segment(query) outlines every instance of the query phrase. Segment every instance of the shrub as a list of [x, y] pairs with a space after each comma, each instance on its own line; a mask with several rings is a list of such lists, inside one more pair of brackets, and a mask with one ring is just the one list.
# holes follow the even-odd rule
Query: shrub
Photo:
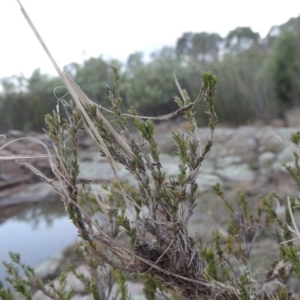
[[[180, 96], [174, 99], [179, 107], [174, 113], [155, 118], [160, 121], [182, 113], [186, 119], [186, 132], [173, 131], [173, 139], [177, 149], [175, 153], [179, 158], [179, 172], [177, 178], [168, 178], [164, 172], [154, 135], [154, 125], [150, 119], [139, 117], [135, 109], [131, 108], [128, 114], [122, 113], [118, 73], [114, 67], [114, 88], [108, 90], [115, 123], [114, 128], [101, 113], [99, 107], [89, 99], [69, 76], [62, 74], [57, 67], [61, 78], [73, 97], [74, 103], [69, 103], [61, 98], [60, 102], [68, 118], [62, 119], [59, 109], [51, 115], [46, 115], [46, 132], [52, 141], [55, 151], [55, 156], [48, 155], [55, 179], [48, 178], [26, 162], [10, 157], [17, 162], [25, 166], [51, 185], [60, 195], [69, 217], [77, 228], [82, 241], [78, 252], [92, 271], [89, 277], [73, 272], [85, 286], [87, 292], [95, 299], [109, 299], [114, 284], [118, 285], [118, 299], [131, 299], [126, 286], [126, 279], [135, 274], [144, 284], [144, 293], [148, 299], [155, 299], [156, 292], [167, 299], [292, 299], [286, 285], [294, 273], [300, 283], [300, 259], [291, 233], [300, 236], [294, 217], [299, 199], [295, 197], [289, 198], [284, 218], [277, 215], [276, 208], [277, 201], [284, 201], [274, 192], [259, 199], [256, 211], [252, 211], [245, 196], [241, 194], [237, 208], [227, 199], [218, 183], [213, 188], [229, 212], [228, 232], [224, 235], [217, 231], [212, 233], [212, 243], [205, 243], [199, 238], [189, 237], [188, 225], [196, 205], [197, 193], [197, 178], [203, 161], [213, 145], [213, 135], [217, 120], [213, 99], [216, 91], [217, 77], [210, 72], [202, 73], [202, 85], [198, 96], [193, 103], [174, 77]], [[86, 130], [99, 146], [99, 153], [108, 159], [115, 177], [114, 183], [103, 186], [99, 195], [92, 192], [92, 185], [98, 183], [78, 177], [79, 169], [77, 148], [78, 132], [82, 129]], [[19, 254], [11, 254], [12, 263], [4, 263], [10, 276], [8, 280], [16, 291], [31, 299], [33, 291], [38, 289], [52, 299], [71, 299], [74, 290], [66, 290], [66, 272], [61, 273], [58, 286], [51, 282], [46, 286], [35, 274], [34, 269], [21, 263]], [[266, 273], [261, 276], [255, 272], [251, 259], [253, 247], [261, 235], [271, 229], [275, 229], [274, 237], [279, 246], [278, 255], [270, 265]], [[202, 98], [205, 104], [211, 136], [202, 150], [198, 137], [194, 113], [195, 106]], [[286, 168], [300, 188], [299, 144], [300, 134], [292, 134], [292, 143], [287, 143], [295, 151], [295, 168]], [[117, 163], [124, 165], [136, 180], [133, 186], [119, 181]], [[15, 299], [14, 293], [9, 289], [0, 288], [1, 299]], [[99, 214], [108, 219], [110, 226], [104, 230], [96, 219]], [[139, 132], [138, 138], [129, 131], [129, 120], [133, 120]], [[20, 276], [18, 266], [24, 270], [25, 277]], [[125, 231], [127, 237], [120, 239], [120, 234]]]
[[[64, 75], [77, 98], [76, 105], [62, 100], [62, 107], [66, 110], [67, 119], [62, 119], [58, 111], [46, 116], [47, 133], [54, 145], [55, 155], [49, 157], [55, 180], [48, 178], [36, 170], [26, 162], [19, 162], [29, 168], [41, 178], [51, 184], [61, 196], [66, 208], [66, 212], [78, 230], [80, 237], [86, 242], [81, 244], [80, 253], [92, 271], [92, 278], [87, 278], [80, 274], [76, 275], [84, 283], [87, 293], [92, 294], [95, 299], [107, 299], [113, 284], [119, 284], [119, 299], [130, 299], [125, 284], [126, 278], [132, 274], [137, 274], [144, 284], [146, 299], [154, 299], [157, 291], [169, 298], [182, 299], [289, 299], [285, 284], [294, 272], [300, 277], [299, 256], [293, 243], [292, 232], [298, 233], [293, 216], [296, 209], [297, 198], [290, 198], [284, 219], [277, 216], [275, 204], [279, 197], [274, 192], [260, 199], [255, 212], [250, 211], [247, 199], [241, 194], [238, 207], [234, 207], [231, 201], [227, 200], [219, 184], [214, 185], [214, 189], [225, 205], [232, 217], [229, 221], [228, 234], [223, 235], [218, 232], [212, 232], [212, 243], [204, 244], [200, 238], [190, 238], [188, 231], [189, 220], [196, 205], [198, 187], [196, 181], [203, 160], [213, 145], [213, 134], [217, 121], [212, 100], [216, 90], [216, 77], [210, 72], [202, 73], [202, 86], [196, 100], [192, 102], [175, 77], [175, 81], [181, 97], [174, 99], [180, 108], [173, 113], [155, 119], [166, 119], [181, 113], [186, 117], [186, 133], [176, 130], [172, 135], [177, 150], [175, 154], [179, 157], [179, 173], [176, 179], [167, 177], [163, 171], [163, 167], [154, 137], [154, 126], [151, 120], [141, 119], [132, 107], [129, 114], [122, 114], [117, 70], [113, 67], [115, 87], [108, 90], [115, 122], [115, 129], [100, 113], [98, 106], [91, 102], [69, 76]], [[95, 182], [78, 177], [79, 171], [77, 147], [77, 136], [81, 128], [85, 129], [98, 144], [100, 155], [106, 156], [115, 175], [114, 183], [102, 186], [101, 195], [93, 193], [91, 187]], [[48, 288], [36, 277], [32, 268], [21, 264], [19, 255], [11, 254], [12, 264], [4, 263], [10, 276], [9, 281], [15, 289], [29, 299], [32, 291], [39, 289], [52, 299], [70, 299], [73, 292], [65, 289], [65, 272], [58, 278], [62, 285], [58, 288], [50, 284]], [[279, 255], [272, 263], [263, 278], [255, 273], [251, 260], [252, 249], [259, 236], [270, 228], [276, 228], [274, 236], [279, 245]], [[193, 109], [200, 99], [204, 99], [211, 136], [201, 152]], [[137, 181], [133, 186], [120, 181], [118, 177], [118, 163], [124, 164]], [[295, 151], [295, 168], [287, 166], [287, 170], [299, 186], [299, 172], [298, 155]], [[100, 214], [109, 219], [110, 228], [105, 230], [99, 224], [96, 218]], [[140, 134], [138, 138], [131, 134], [128, 125], [132, 118]], [[4, 299], [13, 299], [12, 291], [1, 289], [0, 296]], [[299, 143], [300, 134], [292, 134], [292, 140], [294, 147]], [[21, 277], [16, 264], [25, 270], [25, 278]], [[117, 238], [124, 229], [128, 238]]]

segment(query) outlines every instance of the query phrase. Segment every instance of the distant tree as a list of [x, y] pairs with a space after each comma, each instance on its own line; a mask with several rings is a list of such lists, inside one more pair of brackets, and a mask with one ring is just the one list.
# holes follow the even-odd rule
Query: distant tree
[[75, 62], [74, 62], [72, 63], [71, 63], [65, 66], [63, 69], [64, 72], [67, 73], [72, 76], [75, 77], [77, 73], [81, 66], [79, 66], [81, 65]]
[[220, 48], [222, 40], [219, 34], [214, 33], [210, 34], [205, 32], [199, 33], [184, 33], [182, 37], [178, 39], [176, 47], [176, 52], [177, 56], [182, 57], [187, 56], [191, 58], [195, 61], [199, 61], [203, 62], [210, 61], [217, 58]]
[[197, 33], [193, 35], [192, 42], [192, 47], [190, 51], [191, 56], [196, 60], [204, 62], [209, 60], [216, 59], [220, 49], [220, 44], [222, 41], [222, 39], [219, 34], [213, 33], [214, 34], [210, 34], [203, 32], [201, 33]]
[[[283, 114], [284, 110], [300, 104], [300, 90], [299, 86], [300, 76], [300, 16], [278, 26], [273, 26], [266, 38], [263, 39], [249, 27], [239, 27], [229, 32], [226, 38], [222, 39], [218, 34], [202, 32], [195, 33], [189, 32], [184, 33], [178, 39], [175, 47], [165, 47], [153, 53], [147, 61], [141, 52], [132, 53], [124, 66], [118, 61], [107, 61], [101, 57], [88, 59], [83, 64], [71, 63], [64, 68], [64, 72], [70, 74], [91, 99], [100, 104], [108, 102], [108, 89], [112, 84], [112, 77], [111, 65], [116, 65], [120, 71], [120, 94], [124, 99], [125, 103], [124, 107], [135, 106], [143, 115], [158, 115], [168, 113], [175, 109], [173, 97], [176, 93], [176, 89], [172, 79], [172, 73], [176, 74], [182, 85], [189, 93], [193, 99], [197, 96], [200, 78], [202, 71], [213, 70], [220, 78], [218, 90], [216, 97], [220, 121], [230, 121], [235, 124], [240, 124], [250, 120], [259, 118], [266, 121]], [[43, 123], [43, 115], [54, 110], [57, 101], [53, 94], [54, 89], [57, 97], [62, 97], [67, 90], [55, 88], [61, 86], [61, 82], [36, 70], [29, 79], [21, 75], [2, 80], [2, 87], [3, 91], [0, 95], [0, 130], [11, 128], [30, 130], [41, 130]], [[197, 111], [201, 124], [201, 104]]]
[[109, 83], [112, 79], [111, 65], [113, 64], [118, 66], [121, 66], [120, 62], [114, 61], [108, 62], [100, 57], [98, 58], [91, 58], [85, 61], [81, 67], [77, 68], [75, 78], [76, 82], [81, 86], [83, 90], [88, 91], [87, 95], [94, 101], [97, 103], [101, 103], [106, 102], [108, 98], [107, 93], [107, 87]]
[[29, 127], [30, 111], [28, 104], [28, 99], [26, 93], [26, 88], [27, 82], [23, 75], [19, 76], [15, 76], [8, 78], [4, 78], [1, 82], [3, 91], [0, 95], [0, 128], [3, 130], [7, 130], [12, 128], [25, 130]]
[[[54, 95], [55, 88], [62, 85], [61, 81], [56, 77], [51, 77], [41, 73], [39, 69], [36, 69], [28, 80], [22, 75], [9, 78], [3, 80], [2, 84], [4, 92], [0, 97], [0, 114], [2, 117], [0, 123], [1, 128], [5, 130], [12, 128], [22, 130], [30, 130], [41, 131], [44, 126], [44, 116], [48, 113], [52, 112], [55, 108], [57, 101]], [[57, 98], [61, 96], [67, 91], [65, 89], [56, 91]]]
[[192, 48], [192, 43], [193, 33], [191, 32], [186, 32], [179, 38], [178, 39], [176, 45], [176, 53], [178, 57], [188, 56], [190, 52], [191, 46]]
[[234, 55], [229, 54], [225, 54], [220, 62], [216, 63], [214, 67], [212, 68], [219, 78], [218, 92], [216, 95], [216, 106], [219, 112], [219, 117], [222, 122], [230, 119], [232, 123], [237, 125], [244, 124], [246, 120], [250, 121], [254, 119], [258, 119], [266, 121], [270, 120], [271, 116], [276, 112], [276, 107], [273, 103], [274, 101], [269, 91], [266, 87], [267, 81], [267, 74], [262, 71], [267, 55], [263, 48], [255, 46]]
[[152, 60], [147, 63], [142, 63], [140, 53], [130, 57], [127, 63], [127, 71], [130, 72], [125, 74], [125, 81], [121, 86], [127, 106], [135, 106], [136, 109], [143, 114], [147, 115], [151, 114], [156, 115], [167, 113], [174, 109], [176, 105], [173, 98], [176, 93], [176, 87], [173, 81], [172, 74], [175, 73], [180, 78], [181, 68], [173, 48], [164, 48], [160, 51], [152, 55]]
[[41, 131], [44, 126], [44, 117], [47, 113], [51, 112], [56, 109], [57, 99], [63, 96], [67, 92], [65, 88], [57, 89], [58, 87], [62, 87], [62, 81], [57, 77], [53, 77], [41, 73], [40, 69], [38, 69], [33, 72], [32, 76], [28, 79], [27, 84], [27, 88], [28, 92], [27, 97], [28, 101], [28, 105], [30, 112], [30, 116], [29, 118], [30, 122], [29, 129], [37, 131]]
[[281, 34], [282, 32], [286, 31], [290, 31], [296, 33], [300, 31], [300, 14], [298, 17], [289, 19], [286, 23], [280, 25], [276, 25], [272, 26], [266, 37], [263, 42], [268, 48], [273, 47], [278, 38]]
[[285, 30], [289, 31], [296, 32], [298, 31], [299, 33], [300, 27], [300, 15], [297, 17], [289, 19], [286, 23], [285, 23], [280, 26], [281, 30]]
[[260, 35], [258, 33], [251, 31], [253, 30], [249, 27], [237, 27], [237, 28], [229, 32], [225, 39], [225, 47], [229, 52], [234, 53], [243, 51], [252, 47], [255, 45], [259, 44], [260, 39]]
[[128, 77], [133, 76], [135, 71], [139, 68], [143, 68], [144, 66], [143, 57], [143, 53], [141, 52], [137, 52], [130, 55], [127, 60], [126, 67], [126, 72]]
[[280, 104], [281, 104], [282, 110], [293, 106], [294, 105], [300, 105], [300, 88], [299, 84], [300, 80], [300, 35], [299, 31], [285, 30], [280, 34], [274, 46], [273, 54], [269, 59], [269, 73], [274, 83], [275, 93]]

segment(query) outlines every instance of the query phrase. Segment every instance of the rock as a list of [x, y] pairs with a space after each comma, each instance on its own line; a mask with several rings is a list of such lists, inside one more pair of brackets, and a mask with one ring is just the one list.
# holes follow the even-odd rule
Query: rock
[[95, 298], [91, 295], [84, 295], [84, 296], [80, 294], [76, 294], [70, 299], [73, 300], [92, 300]]
[[211, 160], [215, 160], [220, 157], [224, 157], [228, 155], [228, 149], [226, 148], [221, 144], [215, 143], [208, 154], [207, 153], [207, 158], [209, 158]]
[[272, 152], [263, 152], [263, 153], [259, 155], [258, 159], [261, 165], [263, 166], [267, 165], [271, 162], [275, 160], [276, 155]]
[[[263, 128], [259, 131], [255, 133], [254, 137], [256, 141], [257, 145], [257, 149], [259, 153], [266, 152], [270, 152], [277, 153], [281, 151], [284, 147], [284, 146], [274, 135], [271, 130], [271, 128], [265, 128], [267, 127]], [[277, 130], [276, 128], [276, 132], [274, 131], [277, 135]]]
[[156, 136], [158, 145], [158, 150], [162, 153], [174, 153], [175, 150], [176, 152], [176, 148], [174, 140], [173, 141], [172, 136], [168, 136], [166, 139], [166, 136]]
[[[94, 298], [90, 295], [86, 295], [85, 285], [72, 273], [68, 271], [66, 279], [66, 285], [65, 289], [68, 291], [73, 287], [75, 288], [75, 293], [71, 300], [83, 299], [88, 300]], [[129, 281], [126, 284], [129, 292], [134, 300], [144, 300], [148, 299], [143, 295], [143, 288], [144, 288], [143, 284]], [[90, 272], [87, 266], [83, 265], [76, 268], [76, 274], [83, 274], [85, 277], [90, 278]], [[32, 300], [46, 300], [51, 299], [45, 295], [42, 291], [37, 291], [33, 296]], [[117, 285], [114, 285], [109, 299], [115, 299], [118, 287]], [[54, 287], [57, 289], [61, 286], [57, 278], [54, 282]], [[50, 285], [46, 285], [45, 288], [48, 289]]]
[[218, 168], [222, 168], [227, 167], [231, 165], [240, 163], [242, 162], [242, 158], [238, 156], [228, 156], [224, 157], [218, 158], [216, 164]]
[[[179, 159], [177, 156], [165, 155], [161, 155], [161, 157], [162, 171], [166, 173], [166, 176], [175, 177], [179, 174], [179, 166], [178, 168]], [[215, 169], [213, 160], [207, 159], [202, 162], [199, 174], [204, 174], [202, 173], [208, 174], [212, 174]]]
[[[87, 149], [93, 146], [95, 146], [96, 143], [95, 142], [91, 137], [87, 135], [87, 136], [80, 138], [79, 137], [78, 146], [82, 149]], [[99, 152], [98, 153], [100, 156]]]
[[51, 278], [51, 276], [55, 273], [63, 258], [63, 254], [60, 253], [52, 258], [43, 262], [37, 266], [36, 266], [34, 270], [36, 275], [37, 276], [42, 279], [46, 279]]
[[[220, 143], [222, 144], [232, 138], [232, 136], [236, 133], [236, 129], [234, 128], [218, 128], [215, 130], [214, 139], [215, 143]], [[210, 135], [210, 131], [208, 129], [204, 129], [207, 133], [207, 139], [208, 139]]]
[[280, 140], [276, 138], [276, 136], [279, 136], [285, 139], [290, 140], [291, 133], [300, 131], [299, 130], [299, 127], [285, 127], [281, 128], [277, 128], [275, 129], [269, 128], [270, 133], [274, 136], [275, 136], [275, 141], [276, 139], [280, 144], [281, 142]]
[[[90, 162], [85, 161], [83, 162], [79, 162], [79, 166], [80, 172], [79, 177], [81, 178], [93, 180], [112, 181], [115, 177], [110, 165], [107, 161], [101, 163], [92, 161]], [[119, 167], [118, 171], [118, 175], [120, 179], [123, 179], [130, 174], [128, 170], [126, 170], [124, 166], [118, 165]]]
[[162, 162], [162, 171], [166, 173], [166, 176], [172, 177], [176, 177], [179, 173], [180, 172], [179, 170], [178, 163], [176, 162]]
[[212, 190], [212, 186], [216, 184], [216, 183], [220, 183], [221, 187], [223, 183], [223, 182], [221, 178], [218, 175], [214, 174], [202, 174], [200, 171], [200, 174], [198, 176], [196, 181], [198, 185], [198, 188], [199, 192], [203, 192], [208, 190]]
[[130, 282], [131, 281], [127, 282], [127, 287], [129, 292], [132, 296], [134, 300], [147, 300], [147, 299], [143, 294], [143, 290], [144, 286], [140, 283]]
[[[279, 173], [283, 172], [285, 173], [287, 172], [284, 166], [283, 167], [283, 163], [279, 161], [275, 161], [272, 165], [272, 171], [275, 173]], [[294, 161], [291, 161], [289, 162], [284, 163], [289, 166], [294, 166]]]
[[[39, 290], [33, 295], [32, 300], [54, 300], [44, 294], [42, 291]], [[47, 286], [46, 286], [47, 288], [49, 287]]]
[[79, 161], [84, 162], [108, 162], [107, 158], [100, 155], [100, 152], [96, 150], [90, 149], [86, 151], [79, 151], [78, 155]]
[[283, 119], [274, 119], [270, 121], [270, 125], [275, 128], [285, 127], [283, 126], [285, 126], [284, 121]]
[[212, 213], [207, 212], [203, 213], [199, 212], [199, 209], [194, 210], [194, 211], [189, 223], [188, 230], [189, 235], [193, 238], [196, 238], [201, 237], [201, 241], [205, 241], [209, 240], [212, 231], [216, 230], [220, 227], [219, 226], [218, 222], [212, 217]]
[[7, 134], [12, 137], [19, 137], [23, 136], [24, 133], [22, 131], [18, 130], [15, 130], [11, 129], [7, 131]]
[[296, 107], [292, 109], [285, 112], [284, 117], [286, 124], [289, 127], [296, 127], [300, 126], [300, 121], [299, 117], [300, 111], [300, 107]]
[[[133, 300], [147, 300], [146, 296], [143, 294], [143, 290], [144, 286], [140, 283], [139, 283], [128, 281], [126, 283], [128, 291], [128, 292], [131, 296]], [[118, 287], [117, 285], [114, 285], [112, 291], [111, 296], [110, 294], [109, 300], [111, 300], [116, 299], [116, 298]]]
[[96, 184], [94, 183], [90, 185], [91, 193], [92, 193], [100, 199], [102, 199], [106, 201], [110, 194], [110, 189], [104, 189], [101, 184]]
[[248, 164], [244, 163], [243, 164], [235, 165], [231, 165], [224, 168], [216, 171], [217, 174], [224, 180], [236, 182], [252, 182], [255, 177], [254, 171], [251, 170]]
[[270, 152], [265, 152], [261, 154], [260, 154], [258, 158], [259, 169], [260, 169], [261, 174], [268, 176], [268, 175], [272, 169], [272, 165], [274, 162], [276, 158], [276, 156], [274, 153]]
[[290, 147], [285, 147], [277, 156], [277, 161], [283, 163], [289, 162], [294, 160], [294, 155], [292, 149], [288, 148]]
[[226, 150], [227, 148], [227, 155], [232, 156], [239, 156], [242, 158], [243, 162], [250, 163], [254, 161], [257, 155], [258, 147], [257, 142], [254, 138], [254, 133], [250, 132], [245, 132], [245, 134], [242, 130], [241, 133], [235, 135], [223, 145], [222, 145]]
[[[38, 291], [33, 295], [32, 300], [53, 300], [53, 298], [50, 298], [47, 296], [41, 291]], [[71, 300], [92, 300], [94, 299], [92, 295], [86, 295], [78, 294], [74, 294], [71, 298]], [[19, 299], [18, 297], [17, 299]], [[25, 298], [23, 299], [25, 300]]]
[[4, 173], [0, 173], [0, 181], [5, 181], [6, 182], [12, 180], [12, 177], [9, 175]]
[[[74, 287], [75, 288], [75, 292], [78, 293], [84, 294], [85, 292], [85, 287], [81, 280], [78, 279], [73, 273], [69, 272], [68, 273], [66, 279], [66, 287], [67, 289], [71, 289], [71, 287]], [[75, 269], [77, 274], [83, 274], [85, 277], [90, 278], [90, 272], [87, 266], [81, 265], [83, 266], [80, 266]], [[59, 281], [55, 279], [54, 284], [55, 284], [59, 285]]]
[[[22, 300], [26, 300], [29, 298], [25, 299], [27, 298], [22, 294], [18, 292], [15, 292], [14, 295], [14, 297], [10, 299]], [[51, 298], [47, 298], [46, 300], [50, 299]]]
[[[69, 272], [67, 274], [66, 281], [66, 285], [65, 290], [68, 291], [73, 287], [75, 292], [74, 299], [72, 296], [71, 300], [75, 299], [83, 299], [82, 297], [85, 293], [85, 286], [73, 273]], [[75, 269], [78, 275], [79, 274], [83, 274], [87, 277], [89, 278], [90, 277], [90, 273], [87, 266], [82, 265]], [[41, 291], [37, 291], [33, 296], [32, 300], [45, 300], [52, 299], [48, 297]], [[54, 283], [54, 287], [59, 290], [60, 284], [59, 279], [55, 279], [53, 283]], [[45, 288], [48, 289], [50, 285], [46, 285]], [[78, 298], [78, 294], [77, 296], [76, 293], [82, 295]], [[94, 299], [92, 298], [83, 298], [86, 299]]]
[[21, 187], [19, 192], [7, 197], [0, 199], [0, 206], [13, 205], [25, 203], [30, 203], [37, 202], [54, 197], [58, 196], [57, 195], [53, 188], [47, 183], [35, 183], [37, 184], [33, 184], [23, 187]]

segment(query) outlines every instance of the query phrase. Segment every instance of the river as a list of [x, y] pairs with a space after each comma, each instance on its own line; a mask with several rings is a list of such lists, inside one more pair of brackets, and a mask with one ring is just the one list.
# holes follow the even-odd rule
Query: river
[[[21, 261], [29, 266], [33, 267], [61, 252], [62, 250], [75, 241], [77, 234], [77, 230], [65, 214], [63, 205], [60, 200], [56, 199], [55, 200], [43, 201], [29, 206], [22, 211], [6, 220], [0, 224], [0, 262], [4, 261], [9, 262], [9, 251], [16, 252], [21, 254]], [[4, 279], [6, 275], [5, 269], [2, 263], [0, 265], [0, 280], [6, 286]], [[9, 209], [9, 207], [1, 207], [1, 210]]]

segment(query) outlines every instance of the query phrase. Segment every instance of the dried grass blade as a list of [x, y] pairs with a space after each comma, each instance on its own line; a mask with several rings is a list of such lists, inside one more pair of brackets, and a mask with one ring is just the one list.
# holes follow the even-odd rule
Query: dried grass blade
[[181, 87], [175, 74], [173, 74], [175, 83], [180, 94], [182, 98], [184, 104], [186, 104], [185, 101], [185, 99], [183, 91]]
[[99, 143], [109, 162], [116, 178], [117, 178], [117, 172], [116, 174], [117, 166], [115, 162], [105, 144], [101, 137], [94, 126], [80, 102], [79, 97], [79, 96], [73, 88], [72, 84], [70, 84], [70, 79], [69, 81], [62, 72], [59, 67], [51, 53], [34, 25], [26, 11], [19, 0], [18, 0], [21, 10], [25, 18], [33, 31], [50, 59], [56, 70], [61, 79], [69, 91], [72, 96], [78, 107], [82, 113], [86, 121], [97, 138]]
[[[103, 121], [103, 125], [106, 130], [110, 132], [116, 142], [125, 153], [132, 159], [134, 155], [127, 143], [125, 142], [113, 127], [107, 120], [100, 112], [97, 108], [97, 117]], [[64, 74], [66, 79], [68, 82], [72, 87], [79, 97], [80, 101], [85, 104], [89, 105], [94, 104], [94, 102], [90, 100], [71, 77], [70, 75], [66, 74]]]

